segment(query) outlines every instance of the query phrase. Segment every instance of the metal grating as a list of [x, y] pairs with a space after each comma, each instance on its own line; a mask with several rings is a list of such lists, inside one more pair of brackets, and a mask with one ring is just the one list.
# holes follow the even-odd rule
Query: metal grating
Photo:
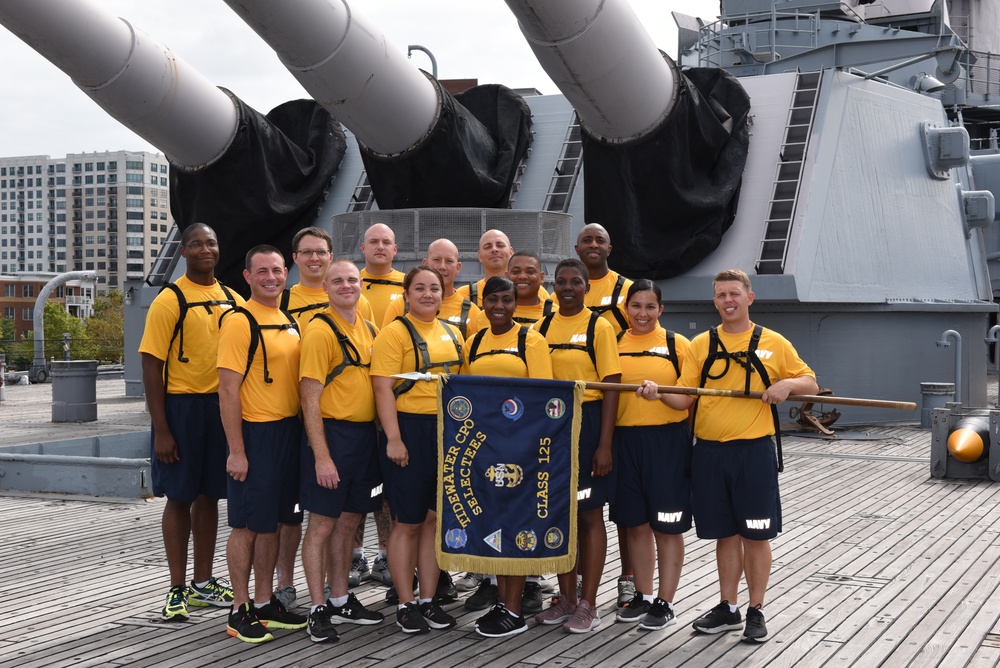
[[373, 206], [375, 202], [375, 197], [367, 176], [367, 171], [363, 169], [358, 182], [352, 194], [348, 208], [348, 212], [363, 211], [370, 210]]
[[363, 262], [360, 247], [365, 229], [376, 223], [387, 224], [395, 233], [398, 250], [396, 258], [401, 262], [422, 260], [429, 243], [440, 238], [450, 239], [458, 247], [461, 260], [475, 259], [481, 234], [490, 229], [499, 229], [506, 233], [515, 249], [529, 249], [537, 251], [544, 261], [557, 261], [573, 254], [570, 226], [572, 216], [562, 213], [526, 210], [463, 208], [425, 208], [361, 211], [335, 215], [332, 219], [335, 256], [341, 258]]

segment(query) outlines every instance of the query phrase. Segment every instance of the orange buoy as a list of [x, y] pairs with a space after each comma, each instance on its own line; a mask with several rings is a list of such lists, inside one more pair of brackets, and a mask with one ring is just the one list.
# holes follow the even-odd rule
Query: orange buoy
[[949, 453], [956, 459], [963, 462], [970, 463], [980, 460], [988, 452], [990, 440], [988, 419], [984, 416], [969, 416], [962, 419], [953, 431], [949, 434], [947, 444]]

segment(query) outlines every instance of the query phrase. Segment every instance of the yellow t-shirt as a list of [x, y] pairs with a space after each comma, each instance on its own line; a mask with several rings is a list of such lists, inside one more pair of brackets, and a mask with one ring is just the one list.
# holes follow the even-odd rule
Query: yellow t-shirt
[[[621, 373], [616, 340], [612, 326], [600, 317], [595, 324], [593, 345], [596, 359], [596, 367], [585, 348], [587, 340], [587, 331], [591, 314], [590, 309], [584, 308], [579, 313], [568, 318], [559, 313], [554, 315], [545, 337], [551, 351], [551, 358], [554, 378], [560, 380], [581, 380], [589, 382], [598, 382], [607, 376]], [[603, 391], [588, 389], [584, 396], [584, 402], [603, 399]], [[578, 345], [581, 349], [551, 349], [551, 344], [565, 344]], [[532, 327], [538, 330], [543, 321], [539, 321]]]
[[[392, 321], [382, 329], [373, 343], [371, 375], [385, 377], [418, 370], [413, 341], [406, 326], [402, 322]], [[408, 313], [406, 318], [415, 328], [420, 337], [426, 342], [431, 363], [430, 373], [444, 373], [443, 362], [450, 362], [447, 373], [460, 373], [463, 359], [463, 338], [457, 328], [446, 324], [437, 319], [429, 323], [418, 320]], [[437, 414], [436, 382], [417, 381], [412, 388], [397, 398], [397, 411], [421, 414]], [[449, 326], [458, 344], [458, 350], [447, 330]], [[393, 387], [400, 385], [403, 381], [399, 379]]]
[[[316, 313], [329, 307], [329, 298], [326, 292], [321, 288], [309, 288], [297, 283], [289, 289], [288, 311], [296, 320], [300, 332], [304, 333], [306, 327]], [[359, 315], [366, 320], [373, 321], [373, 313], [371, 304], [362, 293], [357, 306]]]
[[[379, 323], [383, 322], [385, 314], [390, 302], [402, 299], [403, 289], [402, 284], [406, 274], [396, 269], [386, 274], [378, 275], [369, 274], [363, 267], [360, 272], [362, 283], [362, 294], [371, 304], [373, 312], [373, 323]], [[372, 281], [391, 281], [399, 285], [371, 283]]]
[[[180, 312], [177, 296], [171, 289], [163, 289], [150, 305], [141, 342], [138, 351], [164, 361], [168, 384], [166, 391], [171, 394], [205, 394], [218, 392], [217, 357], [218, 353], [219, 319], [222, 313], [229, 308], [228, 304], [193, 307], [189, 305], [209, 301], [224, 301], [229, 300], [217, 281], [211, 286], [198, 285], [182, 275], [176, 282], [189, 306], [183, 325], [183, 353], [188, 362], [182, 363], [178, 359], [181, 334], [170, 343]], [[246, 301], [234, 291], [229, 290], [238, 306]]]
[[[634, 356], [621, 354], [647, 352], [663, 355], [667, 354], [666, 331], [658, 326], [654, 331], [642, 336], [633, 335], [631, 330], [627, 330], [618, 342], [618, 347], [622, 372], [622, 384], [641, 384], [643, 380], [651, 380], [660, 385], [677, 385], [678, 375], [672, 363], [667, 359], [653, 355]], [[659, 401], [652, 401], [639, 397], [633, 392], [621, 392], [618, 407], [617, 426], [648, 426], [679, 422], [687, 418], [688, 412], [674, 409]], [[689, 339], [675, 333], [674, 345], [679, 367], [683, 368], [683, 363], [690, 344]]]
[[[526, 332], [525, 345], [525, 361], [518, 354], [518, 338], [521, 325], [517, 325], [501, 336], [496, 336], [487, 328], [477, 350], [477, 359], [470, 361], [471, 351], [476, 334], [469, 338], [465, 347], [465, 362], [462, 372], [480, 375], [519, 378], [533, 378], [552, 379], [552, 366], [547, 342], [537, 331], [530, 329]], [[486, 354], [492, 351], [506, 351], [498, 354]]]
[[[365, 321], [359, 315], [354, 325], [350, 325], [332, 307], [320, 312], [331, 318], [337, 327], [355, 349], [347, 348], [349, 355], [357, 354], [356, 361], [365, 366], [347, 365], [324, 389], [320, 397], [320, 407], [323, 417], [354, 422], [367, 422], [375, 419], [375, 404], [369, 371], [374, 336]], [[309, 378], [324, 383], [329, 373], [344, 361], [344, 350], [330, 326], [316, 318], [301, 339], [300, 379]]]
[[[723, 441], [757, 438], [774, 434], [774, 426], [770, 406], [759, 400], [704, 396], [699, 398], [694, 433], [700, 439]], [[764, 328], [756, 353], [764, 365], [772, 383], [785, 379], [803, 376], [815, 377], [815, 373], [800, 359], [791, 343], [775, 331]], [[679, 385], [699, 388], [703, 365], [708, 357], [709, 333], [705, 332], [693, 338], [683, 365]], [[705, 388], [744, 391], [746, 376], [744, 367], [731, 359], [727, 373], [717, 380], [707, 379]], [[719, 327], [718, 332], [721, 343], [728, 352], [747, 352], [753, 328], [739, 334], [728, 334]], [[751, 391], [763, 392], [766, 388], [757, 372], [751, 374]], [[709, 374], [716, 376], [724, 373], [726, 360], [715, 360]]]
[[[515, 309], [513, 318], [516, 323], [523, 324], [532, 325], [543, 317], [545, 313], [545, 305], [548, 300], [550, 313], [558, 311], [558, 304], [553, 300], [546, 298], [541, 301], [538, 305], [522, 305], [518, 304]], [[490, 326], [488, 318], [484, 311], [481, 311], [476, 321], [475, 332]]]
[[[590, 289], [583, 300], [588, 309], [595, 306], [604, 307], [610, 306], [613, 293], [619, 274], [610, 270], [602, 279], [590, 279]], [[628, 290], [634, 281], [626, 278], [617, 300], [616, 307], [627, 324], [628, 321], [625, 307]], [[610, 308], [602, 312], [602, 317], [612, 324], [615, 335], [623, 329]]]
[[[443, 298], [438, 318], [445, 320], [457, 327], [464, 338], [475, 332], [475, 324], [481, 311], [478, 306], [470, 303], [466, 319], [463, 321], [462, 317], [463, 303], [466, 299], [457, 291], [449, 297]], [[382, 323], [382, 329], [386, 328], [395, 318], [404, 314], [405, 310], [405, 300], [401, 299], [391, 301], [386, 311], [385, 317]]]
[[[299, 412], [298, 374], [300, 351], [300, 336], [296, 329], [274, 329], [262, 328], [263, 345], [258, 344], [250, 369], [240, 389], [243, 419], [250, 422], [269, 422], [296, 416]], [[232, 370], [242, 375], [246, 369], [250, 340], [249, 320], [242, 314], [234, 313], [223, 318], [220, 330], [218, 368]], [[266, 307], [251, 299], [244, 308], [254, 317], [259, 325], [288, 325], [288, 320], [279, 309]], [[264, 376], [265, 348], [268, 372], [272, 383], [265, 383]]]
[[[477, 290], [476, 306], [482, 307], [483, 292], [487, 279], [483, 278], [476, 282]], [[471, 290], [469, 284], [466, 284], [456, 288], [456, 292], [461, 293], [464, 298], [469, 298]], [[541, 302], [543, 302], [551, 296], [543, 286], [539, 286], [538, 291], [538, 296]]]

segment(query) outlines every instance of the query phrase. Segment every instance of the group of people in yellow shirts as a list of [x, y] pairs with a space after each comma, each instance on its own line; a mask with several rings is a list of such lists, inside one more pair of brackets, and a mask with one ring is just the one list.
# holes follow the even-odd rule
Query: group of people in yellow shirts
[[[781, 529], [772, 407], [792, 393], [814, 393], [815, 377], [786, 339], [749, 321], [753, 295], [747, 274], [734, 269], [716, 276], [712, 291], [722, 325], [691, 340], [660, 327], [662, 296], [655, 282], [626, 280], [608, 268], [611, 240], [602, 225], [587, 224], [576, 239], [577, 258], [559, 261], [548, 294], [542, 262], [534, 252], [513, 249], [505, 233], [493, 229], [482, 235], [478, 257], [487, 276], [474, 284], [455, 288], [461, 265], [456, 245], [444, 238], [430, 243], [424, 263], [405, 274], [391, 268], [396, 250], [391, 228], [376, 224], [364, 233], [365, 269], [332, 257], [331, 237], [319, 228], [305, 228], [293, 239], [293, 258], [300, 271], [300, 284], [285, 291], [287, 272], [279, 249], [261, 245], [248, 252], [244, 274], [252, 294], [245, 302], [211, 276], [220, 251], [212, 228], [197, 223], [183, 230], [182, 246], [187, 273], [152, 303], [140, 349], [152, 424], [154, 493], [167, 496], [162, 527], [171, 580], [163, 618], [185, 619], [190, 605], [229, 606], [227, 633], [246, 642], [272, 640], [272, 630], [306, 628], [313, 642], [334, 642], [341, 623], [379, 624], [384, 616], [365, 607], [349, 589], [349, 572], [365, 514], [382, 510], [384, 497], [394, 521], [386, 539], [386, 559], [397, 599], [396, 624], [406, 634], [453, 627], [457, 621], [442, 608], [435, 551], [437, 455], [436, 385], [398, 377], [412, 371], [635, 384], [638, 392], [586, 390], [580, 433], [578, 494], [579, 556], [575, 571], [558, 574], [559, 592], [547, 610], [523, 610], [524, 576], [479, 576], [479, 594], [493, 592], [488, 611], [475, 622], [478, 634], [499, 638], [527, 631], [526, 612], [536, 612], [535, 621], [583, 634], [601, 624], [595, 600], [608, 550], [604, 505], [618, 526], [622, 567], [618, 620], [654, 631], [675, 623], [674, 602], [684, 557], [684, 535], [696, 517], [699, 537], [717, 540], [721, 603], [692, 624], [706, 634], [744, 628], [736, 601], [740, 578], [745, 572], [750, 597], [743, 639], [758, 643], [768, 637], [761, 608], [771, 564], [769, 540]], [[301, 552], [311, 604], [308, 616], [295, 613], [281, 591], [289, 586], [305, 509], [310, 512]], [[226, 498], [231, 532], [226, 549], [231, 588], [211, 575], [218, 498]], [[762, 401], [690, 397], [656, 392], [665, 384], [763, 391]], [[187, 545], [193, 536], [194, 578], [187, 582]]]

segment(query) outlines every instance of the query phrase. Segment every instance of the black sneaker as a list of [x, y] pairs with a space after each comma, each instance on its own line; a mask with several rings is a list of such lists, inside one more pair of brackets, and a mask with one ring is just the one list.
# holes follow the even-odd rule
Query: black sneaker
[[298, 630], [306, 627], [308, 622], [307, 617], [288, 611], [276, 596], [272, 595], [270, 602], [262, 607], [256, 609], [257, 616], [262, 624], [270, 629], [281, 629]]
[[394, 586], [390, 586], [386, 592], [384, 600], [386, 604], [391, 605], [398, 605], [399, 601], [398, 594]]
[[328, 613], [333, 624], [344, 623], [349, 623], [361, 625], [372, 625], [380, 623], [384, 620], [384, 615], [380, 613], [367, 610], [354, 594], [350, 593], [348, 596], [348, 601], [341, 607], [334, 606], [328, 601], [327, 603]]
[[532, 615], [542, 611], [543, 605], [542, 588], [539, 583], [532, 581], [526, 581], [524, 587], [521, 600], [521, 612], [525, 615]]
[[754, 643], [767, 641], [768, 633], [765, 623], [763, 612], [757, 607], [752, 607], [747, 609], [746, 618], [746, 624], [743, 635], [745, 641]]
[[464, 604], [464, 609], [472, 611], [485, 610], [497, 604], [498, 600], [498, 589], [497, 585], [491, 584], [488, 579], [484, 579], [480, 584], [477, 590], [467, 598]]
[[427, 620], [422, 614], [418, 603], [414, 601], [397, 610], [396, 617], [396, 624], [404, 633], [415, 634], [419, 634], [428, 633], [430, 628]]
[[616, 618], [620, 622], [633, 623], [638, 622], [645, 617], [652, 604], [644, 599], [642, 594], [637, 592], [633, 598], [617, 611]]
[[273, 640], [273, 635], [263, 626], [251, 601], [230, 612], [227, 624], [227, 635], [249, 643], [261, 643]]
[[439, 603], [455, 602], [458, 598], [458, 591], [449, 572], [441, 570], [439, 576], [438, 582], [434, 599]]
[[694, 621], [692, 627], [697, 631], [709, 634], [715, 634], [730, 630], [739, 630], [742, 626], [742, 618], [738, 609], [734, 612], [730, 612], [728, 601], [722, 601], [720, 604], [713, 608], [707, 613]]
[[431, 601], [420, 605], [420, 611], [429, 627], [438, 630], [447, 629], [456, 626], [456, 620], [452, 617], [443, 611], [437, 603]]
[[330, 608], [326, 605], [321, 605], [309, 614], [308, 621], [308, 635], [313, 642], [337, 642], [339, 639], [339, 635], [330, 618]]
[[657, 630], [676, 623], [675, 615], [669, 603], [657, 597], [650, 606], [646, 614], [639, 623], [639, 628], [649, 630]]
[[497, 604], [484, 616], [477, 620], [475, 629], [478, 634], [487, 637], [505, 637], [519, 634], [527, 630], [527, 626], [524, 617], [512, 615], [502, 604]]

